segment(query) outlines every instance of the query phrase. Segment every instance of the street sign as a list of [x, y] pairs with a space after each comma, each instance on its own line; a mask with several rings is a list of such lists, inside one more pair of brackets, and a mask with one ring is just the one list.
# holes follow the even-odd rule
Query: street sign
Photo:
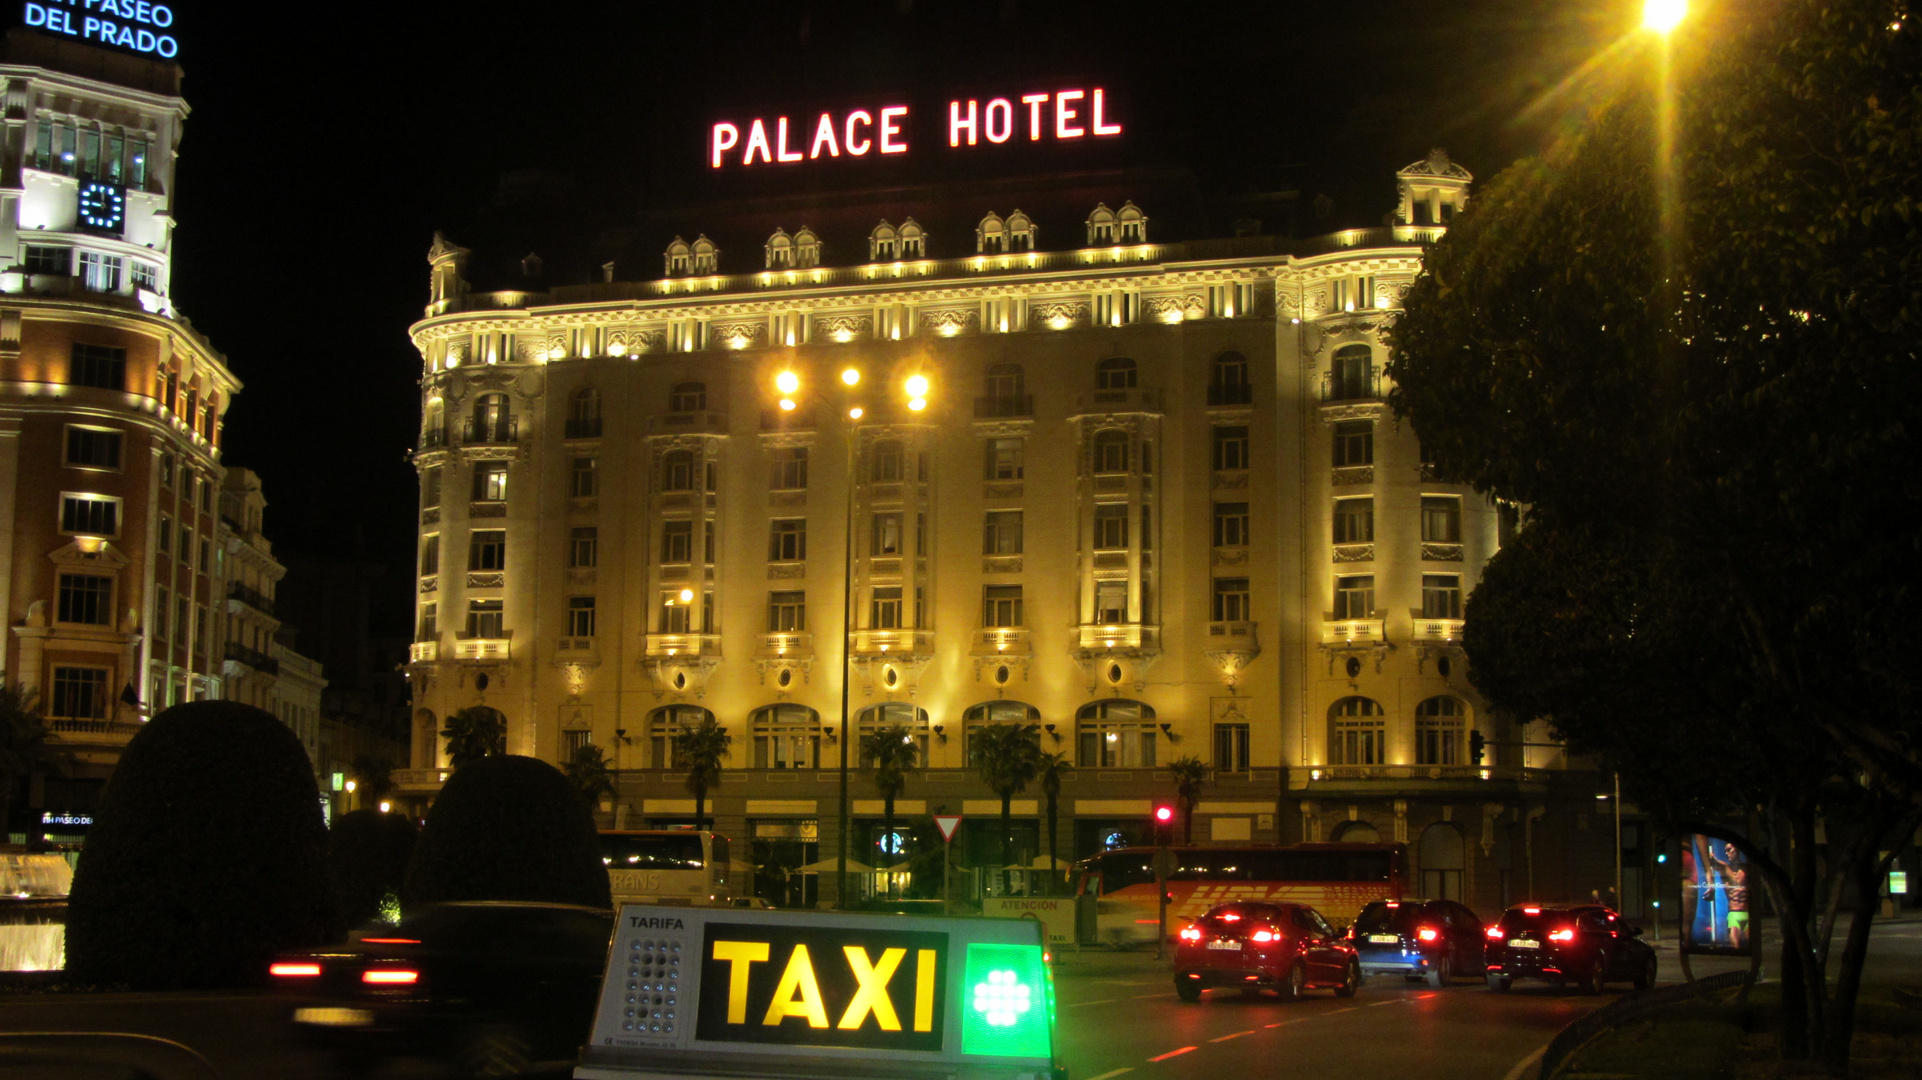
[[590, 1040], [573, 1075], [580, 1080], [628, 1080], [675, 1075], [754, 1077], [881, 1071], [904, 1080], [936, 1080], [961, 1075], [988, 1080], [1048, 1080], [1055, 1077], [1055, 1002], [1040, 923], [1035, 920], [878, 916], [829, 912], [673, 907], [652, 904], [621, 907]]
[[933, 815], [933, 820], [944, 841], [951, 843], [958, 826], [962, 819], [962, 815]]
[[1175, 873], [1179, 868], [1179, 859], [1170, 847], [1160, 847], [1152, 858], [1152, 869], [1157, 878], [1164, 881]]

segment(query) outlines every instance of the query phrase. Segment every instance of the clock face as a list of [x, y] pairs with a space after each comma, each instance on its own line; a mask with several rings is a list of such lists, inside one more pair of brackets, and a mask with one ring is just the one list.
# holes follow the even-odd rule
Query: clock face
[[77, 210], [79, 223], [85, 230], [118, 235], [123, 232], [125, 223], [125, 189], [119, 185], [94, 181], [86, 181], [79, 184]]

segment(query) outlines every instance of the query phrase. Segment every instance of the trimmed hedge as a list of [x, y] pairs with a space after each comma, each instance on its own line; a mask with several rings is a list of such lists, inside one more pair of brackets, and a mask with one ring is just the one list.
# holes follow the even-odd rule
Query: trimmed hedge
[[205, 701], [175, 706], [156, 717], [130, 740], [104, 792], [72, 885], [66, 932], [67, 974], [73, 982], [144, 989], [229, 988], [263, 985], [273, 954], [323, 943], [331, 921], [325, 866], [327, 835], [310, 761], [296, 736], [264, 710], [236, 702]]
[[381, 812], [372, 808], [353, 811], [336, 819], [329, 833], [328, 869], [338, 932], [343, 932], [380, 916], [385, 897], [400, 895], [419, 830], [406, 814]]
[[609, 879], [601, 856], [596, 827], [586, 802], [561, 772], [545, 762], [530, 757], [495, 755], [465, 763], [451, 775], [430, 811], [415, 848], [402, 897], [403, 907], [440, 901], [503, 900], [570, 903], [605, 908], [611, 906]]

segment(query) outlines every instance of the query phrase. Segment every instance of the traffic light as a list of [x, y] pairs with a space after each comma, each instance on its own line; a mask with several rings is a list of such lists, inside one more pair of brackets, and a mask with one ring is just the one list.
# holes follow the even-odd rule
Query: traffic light
[[1166, 832], [1172, 824], [1175, 814], [1174, 809], [1166, 804], [1156, 804], [1153, 814], [1156, 846], [1164, 845], [1167, 841]]
[[1486, 743], [1485, 738], [1479, 730], [1471, 730], [1469, 734], [1469, 744], [1471, 763], [1478, 766], [1483, 762]]

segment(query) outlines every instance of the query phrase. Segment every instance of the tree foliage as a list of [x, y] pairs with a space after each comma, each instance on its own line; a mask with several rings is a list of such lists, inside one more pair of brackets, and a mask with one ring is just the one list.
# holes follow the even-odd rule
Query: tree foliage
[[450, 764], [455, 769], [486, 756], [504, 753], [506, 719], [498, 710], [482, 705], [475, 705], [450, 714], [440, 734], [446, 741], [446, 748]]
[[602, 797], [611, 799], [617, 796], [614, 771], [603, 748], [592, 744], [585, 744], [575, 749], [563, 764], [563, 772], [592, 811]]
[[78, 982], [148, 990], [253, 987], [267, 981], [267, 965], [276, 952], [321, 944], [330, 929], [326, 859], [327, 836], [311, 764], [297, 737], [277, 719], [260, 709], [235, 702], [202, 701], [172, 707], [153, 719], [131, 738], [102, 797], [72, 888], [67, 919], [67, 972]]
[[403, 906], [446, 901], [499, 900], [568, 903], [606, 908], [611, 904], [610, 882], [601, 856], [597, 830], [586, 804], [560, 770], [535, 758], [491, 754], [453, 772], [431, 809], [413, 851], [402, 896]]
[[[1788, 1052], [1843, 1069], [1872, 904], [1858, 905], [1831, 989], [1823, 902], [1851, 887], [1866, 897], [1922, 812], [1922, 745], [1913, 672], [1918, 534], [1903, 528], [1921, 497], [1912, 418], [1922, 381], [1922, 251], [1913, 177], [1922, 174], [1922, 57], [1913, 23], [1889, 0], [1782, 0], [1766, 7], [1713, 7], [1682, 37], [1668, 97], [1656, 80], [1627, 82], [1575, 140], [1501, 174], [1432, 251], [1392, 334], [1393, 408], [1413, 425], [1438, 470], [1527, 511], [1527, 526], [1491, 563], [1468, 605], [1464, 641], [1484, 695], [1522, 720], [1545, 719], [1577, 749], [1620, 771], [1626, 791], [1673, 829], [1712, 832], [1742, 846], [1782, 914]], [[1827, 859], [1817, 862], [1816, 821], [1827, 824]]]
[[399, 813], [384, 813], [370, 808], [353, 811], [334, 819], [328, 835], [327, 867], [335, 916], [335, 935], [381, 916], [390, 898], [399, 898], [419, 831], [410, 817]]
[[59, 772], [63, 769], [64, 758], [50, 740], [50, 731], [40, 711], [37, 695], [9, 685], [0, 685], [0, 836], [8, 832], [11, 805], [20, 782], [38, 772]]
[[1048, 836], [1048, 852], [1050, 860], [1049, 888], [1053, 891], [1062, 885], [1059, 868], [1054, 863], [1058, 850], [1058, 821], [1059, 799], [1065, 774], [1073, 769], [1073, 762], [1066, 753], [1042, 751], [1037, 760], [1037, 777], [1044, 797]]
[[708, 713], [696, 724], [683, 724], [673, 741], [674, 760], [686, 770], [685, 785], [696, 799], [696, 828], [705, 828], [705, 808], [707, 792], [719, 781], [724, 761], [730, 756], [732, 735]]
[[1193, 843], [1192, 829], [1194, 812], [1202, 792], [1209, 780], [1209, 766], [1196, 755], [1185, 755], [1168, 762], [1166, 767], [1175, 783], [1177, 800], [1182, 807], [1183, 843]]
[[[888, 725], [862, 736], [860, 747], [861, 760], [871, 769], [872, 782], [883, 801], [884, 810], [882, 835], [885, 842], [894, 835], [895, 801], [906, 786], [908, 774], [918, 766], [919, 745], [907, 724], [896, 723]], [[891, 869], [900, 853], [883, 850], [875, 864], [882, 869]], [[894, 878], [891, 873], [888, 877], [891, 891]]]
[[1039, 741], [1040, 725], [1033, 723], [995, 723], [979, 725], [970, 734], [972, 762], [984, 783], [1001, 798], [1001, 866], [1009, 866], [1012, 859], [1012, 836], [1011, 803], [1014, 795], [1023, 792], [1039, 773], [1041, 753]]

